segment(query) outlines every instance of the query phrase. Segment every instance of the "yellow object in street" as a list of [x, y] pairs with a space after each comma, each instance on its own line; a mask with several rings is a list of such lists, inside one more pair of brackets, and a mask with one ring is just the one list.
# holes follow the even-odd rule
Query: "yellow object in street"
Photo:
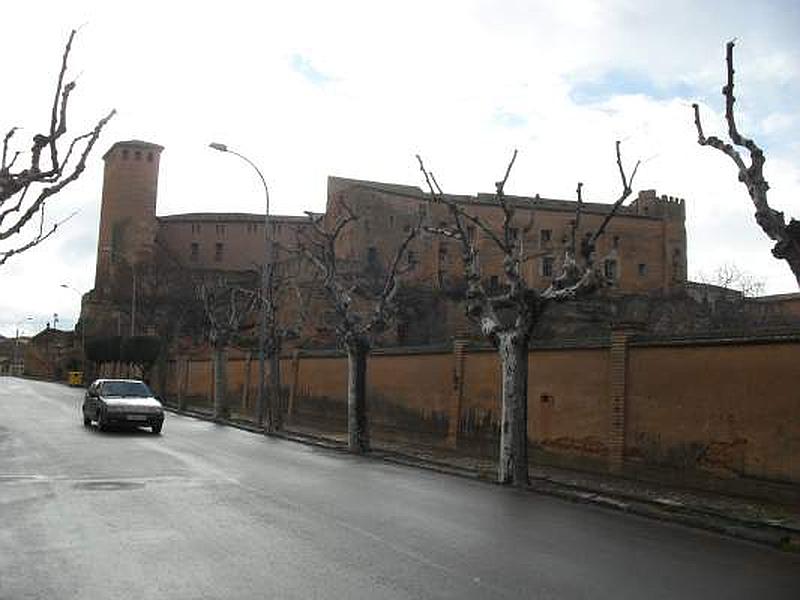
[[73, 386], [83, 386], [83, 371], [68, 371], [68, 385]]

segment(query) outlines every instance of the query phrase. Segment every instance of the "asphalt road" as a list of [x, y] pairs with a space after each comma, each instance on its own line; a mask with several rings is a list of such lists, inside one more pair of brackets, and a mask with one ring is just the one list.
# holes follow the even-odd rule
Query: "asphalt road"
[[596, 507], [301, 445], [169, 414], [161, 437], [144, 430], [103, 432], [82, 426], [79, 410], [82, 392], [59, 385], [2, 377], [0, 389], [0, 599], [176, 599], [537, 598], [732, 598], [755, 599], [800, 598], [800, 556]]

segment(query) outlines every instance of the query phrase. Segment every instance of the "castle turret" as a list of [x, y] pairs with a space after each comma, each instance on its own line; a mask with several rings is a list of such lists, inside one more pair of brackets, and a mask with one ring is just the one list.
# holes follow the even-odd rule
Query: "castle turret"
[[156, 206], [159, 163], [162, 146], [138, 140], [116, 142], [103, 157], [105, 164], [101, 209], [95, 284], [95, 292], [104, 298], [109, 295], [118, 267], [123, 266], [129, 268], [150, 260], [157, 231]]
[[662, 237], [663, 241], [662, 256], [663, 271], [662, 284], [664, 290], [683, 287], [687, 279], [688, 264], [686, 253], [687, 243], [685, 227], [685, 199], [663, 195], [659, 197], [654, 190], [642, 190], [630, 205], [636, 214], [661, 219], [662, 223]]

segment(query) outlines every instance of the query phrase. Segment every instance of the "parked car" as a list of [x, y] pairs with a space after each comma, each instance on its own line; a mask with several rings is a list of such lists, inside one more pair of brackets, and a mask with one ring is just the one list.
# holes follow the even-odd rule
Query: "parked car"
[[113, 424], [124, 425], [149, 426], [154, 434], [159, 434], [162, 430], [164, 415], [163, 407], [146, 384], [141, 381], [126, 379], [98, 379], [90, 385], [86, 392], [82, 408], [84, 426], [90, 426], [92, 421], [96, 422], [100, 431]]

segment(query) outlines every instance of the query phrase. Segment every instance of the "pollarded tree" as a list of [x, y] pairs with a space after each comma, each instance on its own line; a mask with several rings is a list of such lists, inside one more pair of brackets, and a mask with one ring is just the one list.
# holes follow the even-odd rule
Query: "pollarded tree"
[[258, 295], [253, 286], [241, 287], [220, 276], [211, 282], [205, 281], [199, 285], [198, 292], [204, 307], [206, 319], [206, 335], [211, 346], [214, 374], [214, 395], [213, 402], [215, 419], [227, 419], [229, 415], [229, 408], [227, 400], [227, 350], [236, 335], [244, 329], [247, 320], [253, 316], [253, 312], [258, 300]]
[[298, 338], [307, 320], [307, 304], [310, 298], [300, 293], [300, 257], [291, 249], [282, 248], [288, 255], [279, 261], [277, 254], [263, 267], [262, 278], [262, 286], [259, 296], [259, 337], [263, 342], [263, 350], [265, 358], [269, 363], [269, 392], [264, 394], [266, 383], [262, 371], [259, 375], [259, 391], [256, 415], [258, 425], [263, 425], [270, 431], [280, 430], [282, 426], [282, 415], [278, 402], [281, 392], [280, 358], [285, 342]]
[[[3, 138], [2, 158], [0, 162], [0, 250], [0, 266], [14, 256], [32, 248], [50, 237], [64, 221], [48, 224], [45, 218], [45, 208], [48, 200], [78, 178], [85, 169], [86, 161], [103, 128], [114, 114], [114, 109], [98, 121], [92, 130], [73, 138], [63, 154], [62, 140], [67, 132], [67, 119], [69, 98], [76, 85], [75, 81], [65, 82], [68, 59], [76, 32], [74, 29], [70, 34], [64, 51], [52, 106], [48, 132], [34, 135], [28, 164], [17, 167], [18, 159], [24, 154], [20, 150], [14, 151], [10, 146], [18, 127], [12, 127]], [[26, 238], [26, 227], [30, 224], [35, 230]]]
[[322, 216], [308, 213], [312, 226], [311, 233], [303, 233], [298, 241], [298, 250], [310, 263], [320, 276], [323, 289], [334, 310], [336, 339], [348, 357], [347, 418], [348, 428], [348, 446], [351, 452], [361, 453], [369, 450], [369, 431], [366, 406], [367, 359], [375, 337], [386, 329], [396, 313], [396, 301], [399, 285], [400, 266], [411, 242], [419, 233], [419, 226], [411, 228], [398, 248], [393, 260], [381, 274], [376, 271], [364, 272], [360, 264], [345, 264], [336, 254], [336, 245], [341, 235], [358, 217], [345, 202], [338, 200], [343, 212], [331, 226], [325, 227]]
[[[549, 303], [568, 300], [594, 292], [606, 284], [606, 278], [594, 265], [596, 243], [626, 198], [630, 196], [638, 162], [629, 180], [622, 165], [620, 142], [616, 142], [616, 157], [622, 184], [622, 191], [597, 230], [592, 233], [587, 232], [579, 244], [576, 238], [580, 224], [582, 204], [582, 184], [578, 183], [576, 213], [571, 229], [571, 241], [567, 248], [561, 273], [547, 289], [540, 291], [529, 287], [523, 276], [521, 268], [526, 259], [523, 241], [516, 228], [514, 219], [519, 200], [508, 200], [504, 189], [517, 155], [515, 150], [502, 180], [496, 183], [495, 203], [502, 216], [502, 224], [498, 229], [482, 218], [470, 212], [464, 204], [444, 193], [431, 172], [426, 169], [421, 158], [416, 156], [430, 192], [431, 202], [446, 206], [451, 221], [447, 226], [427, 227], [428, 231], [457, 241], [461, 247], [466, 284], [465, 307], [467, 316], [478, 324], [482, 333], [498, 351], [501, 365], [501, 422], [498, 482], [522, 486], [528, 483], [527, 403], [529, 345], [533, 330]], [[479, 258], [478, 236], [474, 235], [474, 230], [479, 230], [502, 257], [503, 286], [490, 287], [485, 285]]]
[[[776, 242], [771, 252], [774, 257], [787, 261], [800, 287], [800, 222], [792, 218], [787, 225], [782, 212], [774, 210], [769, 206], [767, 195], [769, 185], [764, 176], [763, 169], [766, 159], [763, 151], [753, 140], [742, 135], [737, 128], [734, 110], [735, 101], [733, 55], [734, 41], [729, 41], [726, 46], [727, 82], [722, 91], [726, 104], [725, 118], [727, 122], [729, 136], [733, 144], [726, 143], [716, 136], [705, 137], [701, 123], [698, 104], [693, 104], [695, 123], [698, 135], [698, 143], [703, 146], [710, 146], [722, 152], [733, 160], [738, 169], [738, 178], [746, 187], [756, 210], [755, 217], [757, 223], [770, 239]], [[750, 165], [748, 166], [734, 145], [744, 148], [750, 153]]]

